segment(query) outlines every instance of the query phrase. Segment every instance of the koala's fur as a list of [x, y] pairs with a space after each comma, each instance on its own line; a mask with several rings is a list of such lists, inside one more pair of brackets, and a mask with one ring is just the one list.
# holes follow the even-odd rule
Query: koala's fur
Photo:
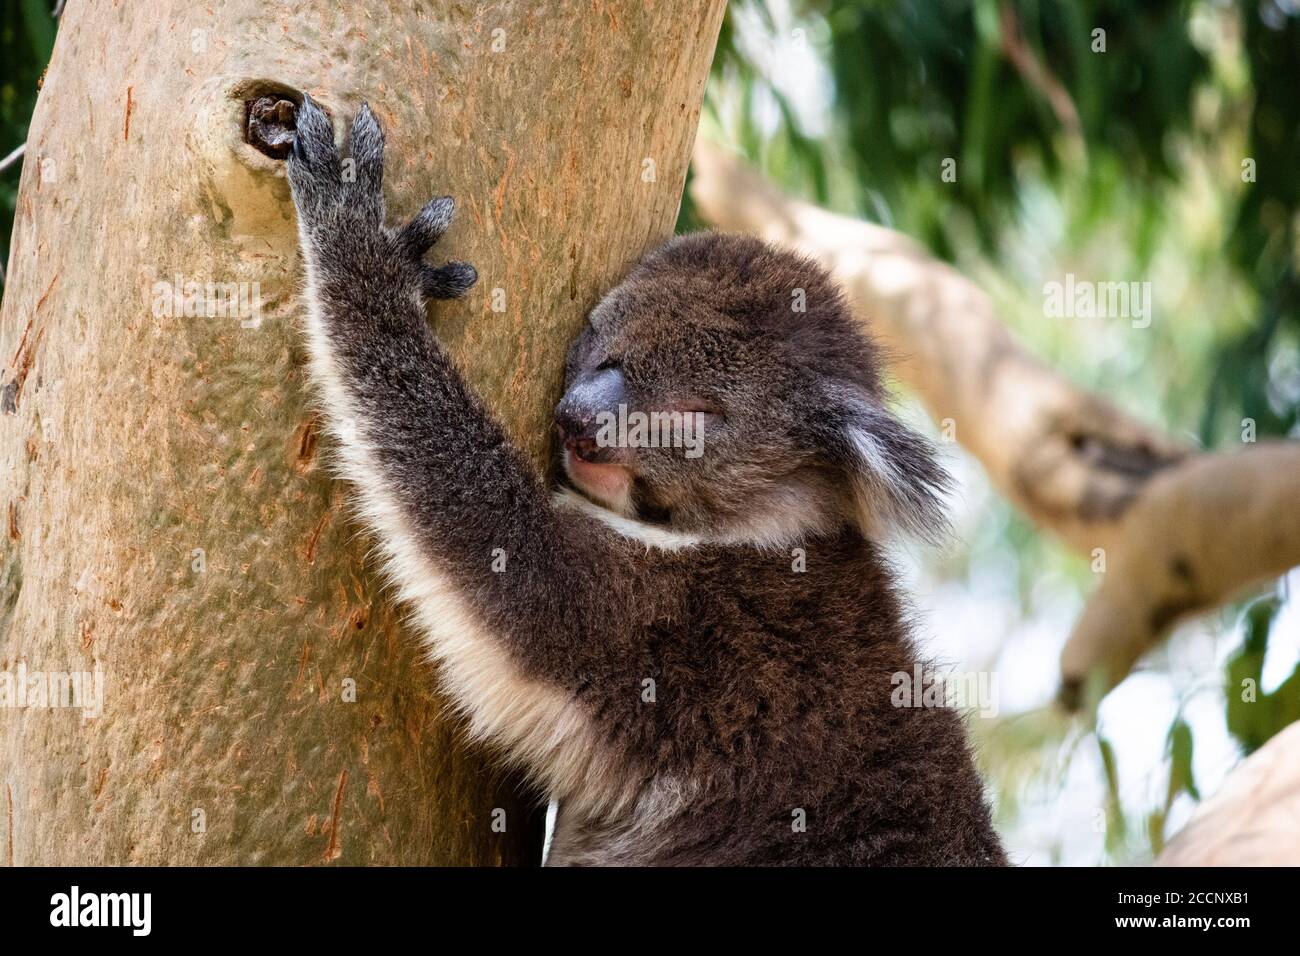
[[[707, 235], [675, 240], [647, 259], [597, 309], [569, 359], [570, 382], [616, 366], [630, 394], [648, 402], [676, 400], [710, 409], [707, 454], [688, 463], [668, 449], [638, 454], [624, 493], [604, 508], [573, 490], [550, 492], [459, 376], [429, 329], [421, 302], [462, 293], [474, 280], [473, 270], [456, 262], [435, 270], [421, 259], [449, 222], [450, 203], [436, 200], [400, 232], [385, 227], [381, 190], [383, 133], [364, 107], [349, 136], [357, 181], [343, 182], [329, 121], [309, 99], [301, 106], [289, 169], [306, 269], [310, 359], [341, 461], [394, 580], [422, 627], [443, 681], [477, 736], [493, 739], [561, 804], [549, 862], [564, 864], [1004, 864], [958, 714], [946, 708], [901, 708], [891, 705], [891, 676], [917, 664], [906, 613], [877, 544], [878, 527], [891, 521], [930, 527], [943, 478], [924, 444], [884, 411], [875, 354], [852, 325], [839, 293], [817, 266], [749, 239]], [[807, 312], [790, 309], [794, 288], [805, 290]], [[507, 556], [504, 573], [490, 570], [498, 548]], [[793, 571], [793, 550], [802, 548], [807, 570]]]

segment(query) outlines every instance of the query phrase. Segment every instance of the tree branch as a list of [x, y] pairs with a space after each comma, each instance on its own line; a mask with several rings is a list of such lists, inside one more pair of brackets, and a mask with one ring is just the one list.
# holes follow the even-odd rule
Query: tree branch
[[1159, 866], [1271, 866], [1294, 865], [1300, 857], [1300, 723], [1294, 723], [1280, 732], [1233, 770], [1217, 793], [1201, 804], [1187, 825], [1169, 843], [1156, 861]]
[[809, 254], [827, 266], [844, 286], [858, 316], [892, 355], [894, 373], [918, 394], [936, 422], [955, 426], [957, 440], [982, 462], [994, 486], [1033, 521], [1088, 558], [1104, 554], [1106, 571], [1061, 655], [1061, 697], [1068, 706], [1077, 706], [1087, 677], [1098, 670], [1109, 688], [1183, 615], [1215, 607], [1300, 563], [1300, 443], [1269, 443], [1234, 454], [1202, 454], [1131, 418], [1100, 397], [1076, 388], [1025, 351], [998, 319], [992, 300], [975, 284], [900, 233], [789, 198], [715, 146], [700, 141], [695, 150], [692, 195], [702, 216], [720, 228], [754, 233]]

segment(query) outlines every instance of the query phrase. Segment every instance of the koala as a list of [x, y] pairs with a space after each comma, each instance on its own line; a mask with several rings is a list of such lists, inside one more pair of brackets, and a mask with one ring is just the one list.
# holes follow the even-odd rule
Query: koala
[[[330, 120], [304, 96], [287, 165], [305, 269], [306, 337], [311, 372], [341, 472], [355, 488], [355, 503], [472, 737], [490, 741], [559, 804], [549, 865], [993, 865], [1006, 863], [958, 713], [945, 707], [894, 707], [892, 676], [919, 664], [906, 609], [881, 548], [889, 527], [934, 530], [946, 479], [929, 446], [886, 410], [879, 355], [855, 325], [833, 280], [813, 263], [750, 238], [703, 234], [674, 239], [653, 252], [595, 307], [568, 355], [565, 390], [555, 416], [564, 487], [550, 489], [459, 374], [427, 323], [425, 302], [463, 295], [477, 278], [467, 263], [428, 264], [423, 257], [449, 226], [454, 203], [438, 197], [400, 228], [387, 225], [382, 192], [384, 134], [363, 105], [347, 137], [355, 175], [344, 178]], [[698, 455], [670, 442], [628, 446], [600, 439], [612, 413], [672, 413], [691, 423]]]

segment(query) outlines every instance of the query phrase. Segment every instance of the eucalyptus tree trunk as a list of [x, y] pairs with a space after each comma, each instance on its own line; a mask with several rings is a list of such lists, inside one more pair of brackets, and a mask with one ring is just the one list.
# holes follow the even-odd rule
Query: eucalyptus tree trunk
[[69, 3], [30, 131], [0, 324], [0, 521], [0, 860], [17, 864], [519, 864], [537, 857], [525, 794], [479, 750], [465, 746], [430, 669], [374, 575], [342, 486], [331, 479], [307, 388], [297, 330], [299, 268], [293, 212], [280, 161], [246, 142], [250, 101], [308, 91], [342, 125], [366, 99], [388, 128], [387, 187], [391, 216], [409, 216], [432, 194], [454, 194], [461, 214], [437, 254], [474, 262], [481, 280], [465, 301], [435, 307], [436, 326], [471, 381], [542, 467], [567, 343], [600, 293], [673, 225], [724, 2], [425, 3], [231, 0], [215, 5], [159, 0], [147, 4]]

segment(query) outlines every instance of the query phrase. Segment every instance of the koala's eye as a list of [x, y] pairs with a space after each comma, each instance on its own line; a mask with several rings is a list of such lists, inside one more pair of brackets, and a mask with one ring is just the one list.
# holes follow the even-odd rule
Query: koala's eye
[[607, 357], [596, 367], [596, 371], [604, 371], [612, 369], [618, 369], [621, 365], [621, 361], [612, 357]]

